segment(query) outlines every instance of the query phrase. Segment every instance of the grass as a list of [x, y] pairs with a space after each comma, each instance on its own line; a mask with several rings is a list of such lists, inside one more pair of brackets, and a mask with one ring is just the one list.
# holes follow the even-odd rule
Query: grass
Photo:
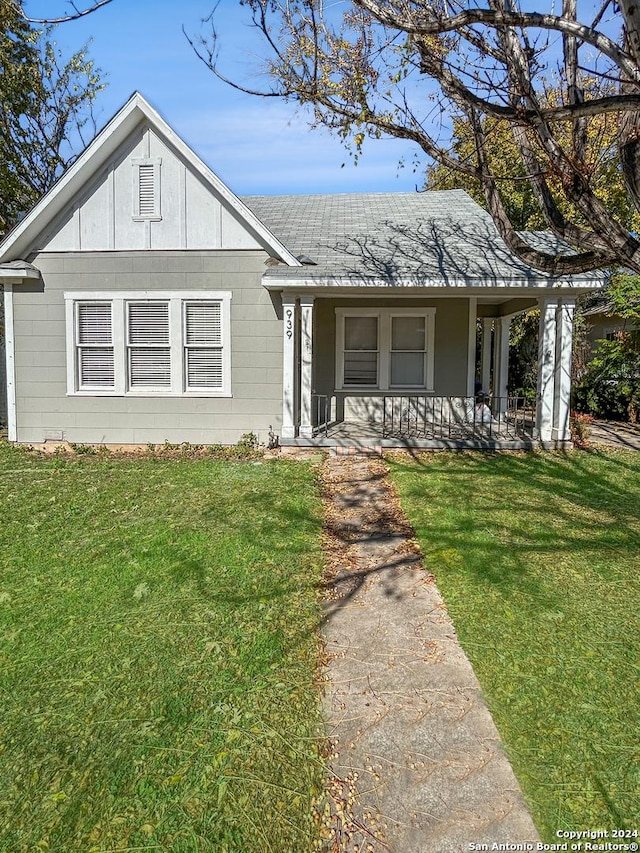
[[572, 454], [439, 454], [392, 462], [392, 474], [425, 556], [425, 566], [434, 573], [464, 648], [472, 662], [540, 832], [547, 842], [557, 841], [556, 830], [640, 828], [640, 750], [638, 744], [640, 720], [640, 454], [624, 452]]
[[317, 751], [318, 713], [314, 689], [321, 510], [311, 467], [299, 463], [97, 457], [47, 458], [0, 446], [0, 775], [0, 851], [170, 851], [174, 853], [302, 851], [313, 849], [312, 799], [320, 789], [322, 770]]

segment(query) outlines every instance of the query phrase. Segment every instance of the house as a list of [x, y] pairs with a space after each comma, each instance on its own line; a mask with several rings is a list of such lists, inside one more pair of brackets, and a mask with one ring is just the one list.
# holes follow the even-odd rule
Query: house
[[613, 341], [619, 333], [638, 331], [640, 327], [635, 323], [613, 312], [607, 304], [598, 304], [582, 312], [587, 324], [587, 340], [593, 356], [600, 340]]
[[[4, 287], [8, 438], [21, 443], [56, 441], [116, 444], [176, 442], [232, 443], [249, 431], [265, 442], [270, 431], [284, 444], [410, 442], [427, 446], [453, 440], [486, 445], [505, 437], [519, 414], [508, 396], [508, 332], [512, 317], [537, 305], [541, 308], [538, 405], [525, 436], [556, 445], [570, 441], [568, 418], [572, 324], [576, 295], [603, 286], [599, 275], [552, 279], [527, 267], [507, 251], [489, 216], [462, 191], [237, 198], [137, 92], [0, 246], [0, 280]], [[479, 384], [486, 395], [479, 402], [475, 394]]]

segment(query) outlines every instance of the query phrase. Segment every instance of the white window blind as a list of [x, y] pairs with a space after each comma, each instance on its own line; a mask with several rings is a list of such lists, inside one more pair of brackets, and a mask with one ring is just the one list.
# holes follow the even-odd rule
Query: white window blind
[[184, 320], [185, 334], [185, 376], [187, 389], [222, 389], [224, 380], [223, 363], [222, 308], [220, 303], [189, 302], [185, 304]]
[[76, 313], [77, 332], [76, 330], [78, 384], [80, 388], [113, 388], [115, 380], [114, 371], [114, 355], [112, 331], [112, 312], [111, 303], [78, 303]]
[[344, 352], [344, 386], [378, 385], [378, 318], [374, 316], [352, 316], [345, 317], [344, 336], [345, 343]]
[[149, 302], [147, 303], [129, 303], [127, 307], [127, 330], [128, 364], [129, 373], [128, 382], [130, 388], [161, 387], [171, 387], [171, 361], [169, 315], [169, 302]]

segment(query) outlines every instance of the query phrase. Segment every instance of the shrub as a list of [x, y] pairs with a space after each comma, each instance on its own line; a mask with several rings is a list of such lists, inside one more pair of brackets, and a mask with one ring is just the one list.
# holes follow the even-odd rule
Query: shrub
[[582, 381], [574, 388], [574, 406], [577, 411], [607, 419], [637, 421], [640, 415], [640, 332], [624, 331], [618, 333], [613, 341], [601, 341]]
[[592, 415], [572, 411], [570, 420], [571, 436], [573, 443], [578, 446], [583, 446], [587, 444], [590, 436], [589, 426], [594, 420]]

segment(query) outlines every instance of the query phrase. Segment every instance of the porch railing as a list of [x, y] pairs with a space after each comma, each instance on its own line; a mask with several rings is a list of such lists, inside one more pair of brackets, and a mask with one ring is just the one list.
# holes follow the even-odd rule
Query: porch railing
[[332, 417], [332, 396], [326, 395], [312, 394], [312, 406], [314, 417], [313, 421], [315, 428], [315, 433], [327, 437], [329, 425]]
[[384, 438], [443, 439], [458, 440], [500, 440], [533, 439], [535, 422], [535, 410], [525, 404], [524, 398], [514, 396], [495, 398], [453, 397], [435, 397], [423, 395], [384, 396], [382, 411], [382, 432]]

